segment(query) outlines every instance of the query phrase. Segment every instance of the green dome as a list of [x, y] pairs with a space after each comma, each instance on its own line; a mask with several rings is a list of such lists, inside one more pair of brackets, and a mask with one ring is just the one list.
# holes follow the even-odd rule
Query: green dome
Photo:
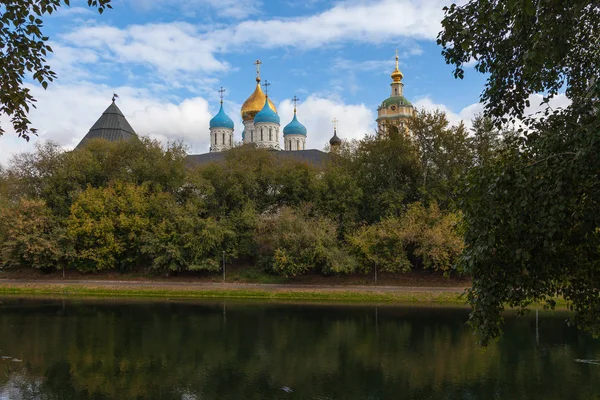
[[390, 107], [391, 105], [395, 105], [399, 107], [405, 106], [406, 107], [412, 107], [412, 104], [403, 96], [394, 96], [388, 98], [381, 103], [381, 107], [386, 108]]

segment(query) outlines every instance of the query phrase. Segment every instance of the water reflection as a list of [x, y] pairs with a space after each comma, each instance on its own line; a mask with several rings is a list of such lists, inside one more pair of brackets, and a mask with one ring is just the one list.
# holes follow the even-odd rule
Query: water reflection
[[536, 328], [536, 315], [519, 320], [509, 317], [504, 337], [485, 350], [477, 347], [465, 323], [468, 313], [465, 309], [419, 308], [377, 306], [286, 305], [269, 303], [210, 302], [111, 302], [4, 300], [0, 308], [0, 388], [0, 399], [265, 399], [505, 399], [590, 399], [600, 395], [600, 366], [576, 361], [600, 359], [600, 344], [565, 326], [565, 315], [540, 313]]

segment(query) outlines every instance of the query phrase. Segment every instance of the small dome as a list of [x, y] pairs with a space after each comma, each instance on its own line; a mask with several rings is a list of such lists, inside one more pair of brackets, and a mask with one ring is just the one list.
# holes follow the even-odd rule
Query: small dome
[[287, 125], [285, 127], [283, 130], [283, 134], [284, 136], [296, 134], [297, 135], [302, 135], [306, 136], [307, 134], [307, 130], [305, 126], [300, 123], [297, 119], [296, 114], [296, 112], [294, 112], [294, 116], [291, 122]]
[[271, 123], [280, 124], [280, 118], [273, 110], [270, 106], [268, 96], [265, 101], [264, 105], [261, 111], [256, 114], [254, 118], [254, 123]]
[[341, 145], [342, 141], [341, 140], [337, 135], [337, 133], [338, 132], [334, 131], [334, 135], [330, 140], [329, 142], [331, 146], [337, 146]]
[[223, 128], [234, 129], [234, 122], [226, 114], [223, 109], [222, 102], [218, 113], [211, 119], [209, 124], [210, 128]]

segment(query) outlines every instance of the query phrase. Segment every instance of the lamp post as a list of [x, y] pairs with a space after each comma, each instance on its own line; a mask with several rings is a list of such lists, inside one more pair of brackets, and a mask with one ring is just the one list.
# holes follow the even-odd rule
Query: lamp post
[[223, 282], [225, 282], [226, 278], [226, 274], [225, 259], [225, 251], [222, 252], [223, 257], [222, 262]]

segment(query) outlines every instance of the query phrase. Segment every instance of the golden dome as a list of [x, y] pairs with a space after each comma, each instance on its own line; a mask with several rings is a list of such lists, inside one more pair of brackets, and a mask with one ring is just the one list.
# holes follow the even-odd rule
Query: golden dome
[[[260, 81], [257, 77], [257, 85], [255, 90], [252, 94], [243, 104], [241, 110], [241, 116], [244, 121], [252, 120], [257, 113], [263, 109], [265, 102], [266, 97], [262, 90], [260, 86]], [[277, 111], [275, 106], [269, 98], [268, 102], [271, 109], [276, 113]]]

